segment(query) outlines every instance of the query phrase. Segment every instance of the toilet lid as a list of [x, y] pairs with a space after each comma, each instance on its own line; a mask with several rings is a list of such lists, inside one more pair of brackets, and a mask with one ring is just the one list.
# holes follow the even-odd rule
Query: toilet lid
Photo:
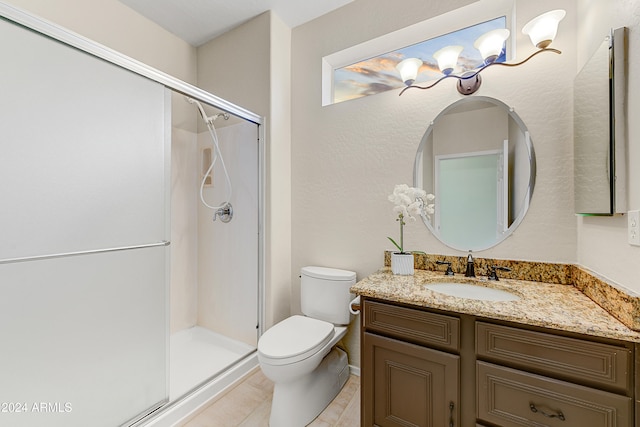
[[334, 325], [330, 323], [320, 320], [298, 315], [294, 315], [278, 323], [264, 333], [261, 337], [258, 343], [258, 350], [261, 355], [267, 358], [274, 359], [283, 359], [294, 358], [298, 360], [304, 359], [306, 355], [311, 355], [315, 353], [330, 341], [334, 334]]
[[341, 280], [350, 281], [356, 279], [356, 274], [355, 272], [332, 268], [312, 266], [308, 266], [301, 269], [301, 274], [310, 277], [326, 280]]

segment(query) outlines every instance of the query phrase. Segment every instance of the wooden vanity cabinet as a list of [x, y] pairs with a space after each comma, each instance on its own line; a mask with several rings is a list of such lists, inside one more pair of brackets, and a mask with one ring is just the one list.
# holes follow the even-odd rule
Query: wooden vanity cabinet
[[640, 422], [634, 423], [639, 387], [635, 378], [638, 368], [634, 358], [640, 345], [579, 335], [564, 334], [510, 323], [479, 320], [472, 316], [439, 312], [362, 297], [362, 364], [361, 368], [362, 396], [362, 426], [421, 426], [470, 427], [495, 426], [640, 427]]

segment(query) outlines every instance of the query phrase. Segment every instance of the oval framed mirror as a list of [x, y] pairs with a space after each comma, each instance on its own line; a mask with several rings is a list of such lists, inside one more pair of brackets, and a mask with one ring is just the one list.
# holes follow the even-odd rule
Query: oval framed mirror
[[449, 247], [465, 251], [479, 251], [493, 247], [509, 236], [522, 221], [529, 207], [535, 184], [536, 167], [535, 154], [529, 133], [522, 119], [509, 107], [497, 99], [486, 97], [473, 97], [462, 99], [445, 108], [428, 127], [417, 150], [414, 166], [414, 185], [435, 196], [433, 214], [423, 213], [423, 221], [432, 234]]

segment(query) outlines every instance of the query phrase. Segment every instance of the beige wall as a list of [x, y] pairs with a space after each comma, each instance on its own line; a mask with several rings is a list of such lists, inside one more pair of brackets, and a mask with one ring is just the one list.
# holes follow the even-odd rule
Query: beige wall
[[290, 315], [291, 233], [291, 190], [290, 79], [290, 45], [291, 31], [275, 14], [267, 12], [198, 48], [198, 85], [203, 89], [265, 117], [266, 139], [266, 208], [265, 229], [266, 245], [265, 280], [266, 328]]
[[196, 75], [195, 70], [196, 61], [195, 48], [116, 0], [4, 0], [5, 2], [66, 28], [182, 80], [194, 84]]
[[[640, 247], [632, 247], [627, 242], [627, 216], [615, 217], [579, 217], [577, 221], [578, 225], [578, 235], [577, 258], [578, 263], [592, 270], [620, 286], [640, 293], [640, 276], [639, 271]], [[628, 49], [628, 76], [633, 76], [640, 72], [640, 2], [634, 0], [578, 0], [580, 18], [578, 28], [578, 69], [586, 62], [609, 29], [626, 26], [629, 30]], [[640, 159], [640, 121], [633, 119], [640, 116], [640, 82], [630, 77], [627, 82], [628, 86], [627, 139], [628, 148], [627, 166], [628, 210], [640, 210], [640, 171], [636, 165]]]
[[[384, 251], [392, 248], [386, 236], [397, 237], [397, 224], [387, 197], [398, 183], [412, 183], [413, 163], [417, 147], [429, 124], [444, 107], [461, 98], [452, 82], [446, 81], [427, 91], [409, 91], [399, 98], [397, 90], [325, 107], [321, 106], [321, 61], [322, 57], [472, 2], [443, 0], [425, 1], [403, 0], [392, 4], [379, 0], [357, 0], [343, 8], [293, 30], [292, 57], [292, 256], [293, 311], [299, 311], [299, 269], [306, 265], [322, 265], [354, 270], [360, 279], [381, 267]], [[518, 69], [494, 67], [483, 72], [484, 81], [478, 95], [494, 97], [513, 107], [526, 124], [531, 134], [537, 157], [537, 181], [530, 209], [524, 221], [515, 233], [500, 245], [476, 255], [483, 257], [561, 262], [576, 262], [576, 219], [573, 213], [572, 164], [572, 83], [575, 72], [575, 0], [518, 1], [516, 27], [521, 28], [530, 19], [545, 11], [561, 7], [569, 11], [554, 46], [563, 51], [563, 55], [543, 54]], [[463, 256], [464, 254], [444, 246], [419, 222], [405, 226], [405, 245], [412, 250]], [[530, 41], [517, 30], [518, 59], [533, 51]], [[350, 362], [358, 364], [357, 332], [352, 328], [347, 339], [351, 352]], [[450, 29], [457, 29], [453, 21]]]
[[[294, 286], [293, 311], [298, 310], [295, 283], [299, 268], [310, 263], [356, 270], [362, 278], [382, 265], [382, 250], [390, 249], [385, 236], [394, 236], [396, 226], [386, 196], [397, 182], [411, 183], [413, 157], [423, 132], [440, 110], [460, 97], [450, 85], [443, 84], [426, 92], [408, 92], [398, 99], [396, 91], [321, 108], [319, 62], [323, 56], [429, 17], [430, 13], [406, 1], [391, 10], [385, 6], [358, 1], [340, 10], [294, 30], [293, 55], [293, 173], [293, 237], [292, 282]], [[560, 7], [569, 11], [554, 46], [564, 52], [561, 56], [544, 54], [516, 70], [486, 70], [480, 95], [495, 97], [514, 107], [530, 130], [538, 162], [536, 188], [529, 213], [515, 234], [497, 247], [477, 254], [481, 256], [555, 262], [576, 262], [630, 290], [640, 292], [637, 270], [640, 248], [628, 246], [626, 238], [626, 217], [576, 217], [573, 213], [572, 161], [572, 82], [577, 71], [586, 60], [609, 27], [628, 26], [629, 30], [629, 76], [640, 71], [640, 3], [633, 0], [577, 0], [529, 2], [517, 0], [518, 27], [540, 12]], [[418, 223], [406, 227], [405, 238], [412, 249], [436, 253], [463, 255], [440, 244]], [[628, 156], [631, 167], [640, 157], [640, 122], [628, 120]], [[629, 209], [640, 209], [640, 172], [629, 166], [628, 189]], [[640, 114], [640, 84], [629, 78], [628, 118]], [[522, 35], [518, 35], [518, 59], [532, 50]], [[357, 354], [357, 338], [352, 330], [349, 345], [353, 354]], [[385, 10], [386, 26], [370, 10]], [[413, 19], [406, 17], [405, 10], [414, 11]], [[448, 2], [431, 2], [437, 8]]]
[[[320, 97], [320, 61], [323, 56], [360, 42], [429, 18], [434, 10], [442, 9], [452, 2], [441, 0], [429, 8], [407, 1], [392, 9], [369, 0], [355, 2], [293, 31], [293, 87], [292, 139], [293, 249], [292, 280], [296, 278], [300, 267], [313, 263], [353, 269], [362, 277], [381, 267], [383, 250], [390, 249], [386, 236], [395, 236], [396, 224], [387, 197], [396, 183], [412, 183], [412, 167], [416, 149], [430, 121], [446, 106], [462, 97], [448, 81], [428, 91], [408, 91], [401, 98], [396, 91], [322, 107]], [[538, 161], [538, 177], [531, 208], [524, 222], [512, 237], [496, 247], [477, 254], [481, 256], [562, 262], [574, 262], [576, 258], [576, 221], [573, 214], [572, 177], [572, 82], [575, 71], [575, 2], [570, 0], [560, 2], [547, 0], [536, 2], [518, 1], [517, 27], [521, 27], [531, 17], [562, 4], [570, 12], [554, 45], [563, 51], [563, 55], [543, 54], [518, 69], [495, 67], [484, 71], [484, 83], [478, 94], [498, 98], [515, 109], [530, 130]], [[410, 224], [406, 229], [406, 239], [411, 249], [445, 254], [464, 255], [442, 245], [420, 224]], [[518, 56], [522, 57], [534, 50], [529, 41], [517, 33], [519, 46]], [[372, 16], [372, 10], [384, 11], [386, 16], [395, 26], [383, 25]], [[413, 10], [410, 17], [400, 11]]]

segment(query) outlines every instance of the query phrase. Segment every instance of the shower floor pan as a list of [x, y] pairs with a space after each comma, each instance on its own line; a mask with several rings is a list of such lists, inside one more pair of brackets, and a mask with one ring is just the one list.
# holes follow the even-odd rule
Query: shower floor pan
[[170, 350], [170, 402], [175, 400], [203, 383], [213, 376], [218, 374], [255, 350], [255, 347], [246, 344], [226, 337], [199, 326], [191, 328], [174, 333], [171, 337]]

